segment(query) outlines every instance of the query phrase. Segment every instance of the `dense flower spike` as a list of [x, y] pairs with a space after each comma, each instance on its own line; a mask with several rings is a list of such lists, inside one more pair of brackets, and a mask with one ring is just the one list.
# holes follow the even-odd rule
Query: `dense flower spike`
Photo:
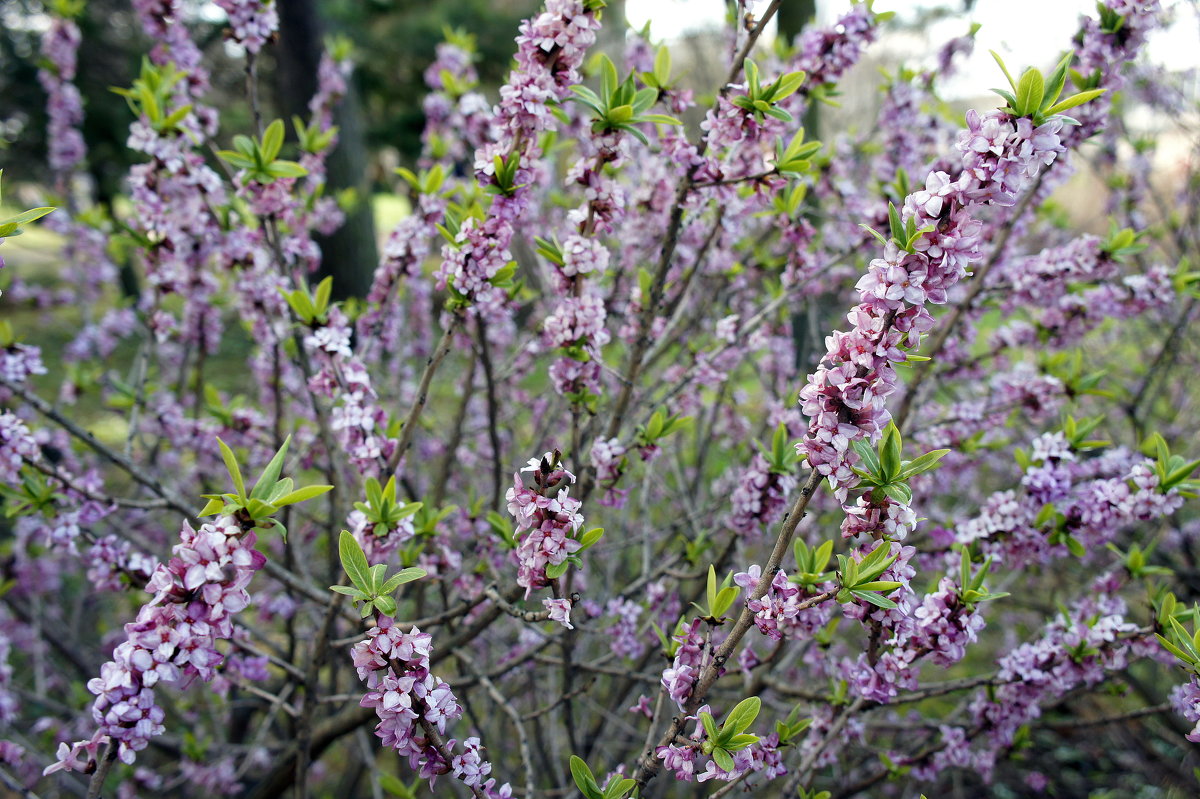
[[[492, 86], [496, 37], [481, 18], [430, 43], [419, 145], [409, 111], [386, 100], [413, 68], [369, 51], [398, 18], [383, 4], [339, 21], [366, 57], [353, 84], [348, 38], [311, 50], [312, 98], [277, 93], [304, 11], [274, 0], [134, 0], [128, 25], [64, 0], [6, 30], [18, 76], [37, 74], [46, 109], [0, 119], [0, 139], [22, 154], [25, 119], [46, 120], [45, 162], [6, 166], [4, 208], [47, 205], [0, 221], [0, 237], [33, 232], [8, 248], [0, 318], [0, 766], [12, 792], [141, 795], [337, 794], [353, 783], [400, 795], [448, 776], [477, 799], [578, 793], [590, 799], [659, 794], [874, 795], [888, 781], [912, 794], [1153, 793], [1130, 757], [1095, 758], [1137, 735], [1163, 785], [1186, 792], [1185, 747], [1200, 736], [1200, 643], [1188, 580], [1198, 532], [1191, 447], [1200, 199], [1192, 157], [1181, 157], [1195, 82], [1134, 59], [1164, 18], [1158, 1], [1105, 0], [1059, 43], [1075, 52], [1055, 72], [1008, 74], [1002, 109], [958, 114], [949, 75], [963, 70], [978, 29], [957, 24], [915, 58], [902, 53], [915, 28], [859, 1], [768, 45], [783, 3], [736, 3], [699, 69], [654, 23], [634, 31], [601, 0], [549, 0], [521, 25], [505, 84]], [[91, 33], [149, 52], [116, 101], [133, 167], [93, 133], [109, 115], [94, 91]], [[366, 294], [355, 247], [325, 247], [326, 235], [370, 204], [377, 219], [396, 216]], [[370, 175], [346, 176], [330, 154], [361, 141], [380, 142]], [[271, 454], [286, 440], [305, 479], [298, 489]], [[864, 60], [883, 67], [875, 98], [859, 76]], [[65, 708], [87, 685], [92, 716]], [[443, 12], [436, 2], [418, 15], [420, 34]], [[368, 723], [387, 750], [369, 764]], [[510, 482], [506, 471], [547, 448]], [[1075, 158], [1090, 169], [1066, 186]], [[248, 486], [242, 464], [267, 477]]]
[[984, 205], [1014, 205], [1016, 196], [1062, 149], [1058, 135], [1063, 123], [1057, 119], [1034, 128], [1029, 120], [994, 111], [983, 116], [971, 110], [957, 146], [962, 155], [961, 172], [954, 178], [941, 170], [929, 174], [924, 188], [907, 195], [903, 205], [903, 221], [915, 223], [915, 230], [925, 230], [909, 252], [889, 240], [882, 258], [874, 260], [857, 286], [861, 302], [847, 317], [853, 327], [848, 333], [836, 332], [827, 340], [828, 353], [801, 392], [801, 406], [811, 425], [806, 437], [797, 447], [844, 501], [858, 480], [851, 469], [855, 460], [849, 443], [863, 438], [875, 441], [891, 418], [885, 403], [897, 388], [895, 364], [908, 360], [902, 347], [915, 348], [933, 321], [924, 304], [946, 302], [947, 290], [967, 274], [967, 265], [979, 258], [983, 224], [971, 215]]
[[373, 709], [380, 720], [375, 732], [385, 745], [407, 758], [414, 771], [434, 785], [438, 776], [449, 773], [474, 789], [491, 788], [496, 780], [484, 780], [492, 770], [491, 764], [483, 758], [479, 738], [473, 737], [464, 740], [461, 754], [452, 755], [456, 740], [439, 741], [437, 737], [445, 735], [448, 723], [461, 719], [463, 711], [449, 685], [431, 674], [429, 661], [433, 638], [414, 627], [407, 633], [401, 631], [388, 616], [380, 616], [363, 641], [353, 646], [352, 659], [359, 676], [369, 689], [359, 704]]
[[599, 24], [594, 12], [580, 0], [548, 0], [542, 13], [523, 22], [518, 39], [517, 66], [502, 89], [495, 126], [500, 130], [497, 140], [479, 148], [475, 154], [475, 172], [480, 185], [497, 190], [485, 219], [467, 218], [452, 241], [442, 249], [443, 260], [437, 272], [440, 286], [448, 288], [470, 305], [472, 312], [488, 320], [503, 320], [507, 294], [492, 281], [511, 260], [509, 249], [515, 225], [528, 208], [535, 164], [540, 155], [539, 134], [556, 126], [551, 107], [567, 98], [569, 88], [581, 80], [578, 71], [587, 48], [594, 43]]
[[[516, 522], [517, 545], [514, 554], [518, 567], [517, 583], [526, 589], [526, 598], [536, 589], [549, 585], [552, 579], [547, 574], [547, 567], [564, 565], [568, 557], [583, 547], [577, 536], [583, 523], [580, 500], [568, 495], [576, 476], [561, 466], [558, 452], [548, 452], [540, 459], [531, 459], [521, 472], [514, 474], [514, 487], [507, 490], [508, 511]], [[533, 488], [526, 486], [521, 473], [532, 473]], [[557, 609], [554, 614], [562, 614], [561, 620], [565, 622], [565, 613]]]
[[255, 549], [256, 533], [228, 515], [195, 529], [185, 523], [170, 562], [157, 566], [145, 588], [154, 598], [141, 609], [136, 620], [125, 625], [127, 639], [113, 650], [113, 659], [102, 667], [100, 676], [89, 681], [87, 689], [97, 696], [91, 713], [98, 727], [93, 739], [59, 747], [58, 761], [45, 771], [94, 769], [96, 748], [104, 742], [116, 747], [119, 759], [128, 765], [153, 737], [162, 734], [165, 714], [154, 698], [157, 684], [180, 685], [194, 678], [210, 682], [223, 658], [215, 643], [233, 638], [233, 617], [251, 603], [247, 587], [255, 572], [262, 568], [266, 558]]

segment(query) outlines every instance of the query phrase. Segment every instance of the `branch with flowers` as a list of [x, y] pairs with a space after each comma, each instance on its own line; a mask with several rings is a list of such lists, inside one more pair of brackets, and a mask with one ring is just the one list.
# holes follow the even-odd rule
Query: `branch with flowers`
[[[514, 66], [496, 92], [483, 83], [471, 34], [448, 30], [428, 71], [421, 150], [393, 178], [412, 208], [389, 235], [367, 298], [337, 302], [338, 277], [313, 277], [340, 257], [317, 243], [341, 223], [348, 198], [327, 188], [335, 106], [355, 87], [350, 43], [328, 41], [307, 115], [272, 120], [263, 75], [285, 41], [274, 0], [224, 0], [200, 16], [176, 2], [135, 2], [131, 18], [154, 43], [123, 97], [135, 159], [118, 203], [93, 196], [78, 76], [83, 5], [49, 6], [41, 71], [51, 143], [44, 199], [4, 212], [0, 240], [40, 227], [60, 237], [62, 272], [47, 280], [7, 246], [0, 338], [0, 770], [9, 789], [39, 795], [417, 796], [423, 791], [478, 797], [856, 796], [886, 789], [904, 795], [1105, 789], [1168, 796], [1195, 793], [1191, 746], [1200, 734], [1200, 660], [1195, 569], [1194, 335], [1199, 206], [1194, 168], [1171, 190], [1133, 130], [1148, 111], [1186, 122], [1196, 100], [1146, 63], [1146, 41], [1166, 20], [1157, 0], [1102, 0], [1040, 68], [1012, 71], [997, 55], [999, 107], [954, 113], [940, 94], [981, 30], [970, 25], [928, 59], [888, 67], [865, 123], [802, 128], [813, 107], [868, 93], [860, 64], [899, 22], [869, 2], [849, 2], [832, 26], [809, 25], [791, 42], [770, 33], [782, 2], [736, 7], [712, 52], [723, 81], [709, 86], [681, 47], [629, 27], [599, 0], [548, 0], [518, 28]], [[1092, 226], [1064, 201], [1082, 156], [1111, 186], [1104, 223]], [[1120, 774], [1095, 752], [1120, 751], [1134, 737], [1148, 741]], [[239, 70], [231, 82], [201, 43], [216, 35]], [[231, 113], [223, 85], [244, 85], [246, 112]], [[138, 279], [132, 297], [116, 290], [118, 265]]]

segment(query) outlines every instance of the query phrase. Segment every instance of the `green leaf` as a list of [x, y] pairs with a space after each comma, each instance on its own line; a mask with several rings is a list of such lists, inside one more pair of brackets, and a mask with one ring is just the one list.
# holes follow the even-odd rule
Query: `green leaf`
[[1161, 646], [1181, 661], [1192, 665], [1195, 661], [1169, 640], [1160, 634], [1155, 634]]
[[225, 465], [236, 489], [238, 497], [244, 504], [247, 500], [245, 485], [236, 456], [230, 448], [218, 437], [217, 440]]
[[1010, 74], [1001, 57], [994, 51], [988, 51], [992, 56], [1004, 74], [1014, 92], [1017, 92], [1017, 85]]
[[722, 733], [731, 733], [738, 736], [751, 726], [759, 714], [761, 707], [760, 697], [754, 696], [745, 699], [738, 703], [728, 714], [722, 729]]
[[604, 533], [603, 528], [593, 528], [585, 533], [580, 539], [581, 547], [581, 551], [590, 548], [600, 540]]
[[265, 499], [278, 481], [291, 439], [290, 433], [277, 452], [265, 468], [255, 485], [250, 495], [252, 498]]
[[261, 150], [263, 161], [267, 163], [274, 161], [281, 151], [284, 139], [284, 126], [281, 120], [275, 119], [266, 129], [263, 134]]
[[1069, 66], [1075, 54], [1069, 51], [1058, 63], [1047, 80], [1042, 105], [1047, 106], [1051, 105], [1057, 101], [1065, 85]]
[[397, 610], [397, 604], [394, 598], [386, 595], [376, 597], [373, 601], [375, 606], [382, 614], [391, 617], [395, 617]]
[[370, 578], [370, 566], [363, 550], [355, 538], [349, 531], [342, 530], [339, 541], [339, 552], [342, 565], [354, 586], [367, 593], [371, 591]]
[[619, 80], [616, 68], [611, 59], [606, 55], [602, 55], [600, 61], [601, 83], [601, 95], [604, 100], [610, 101], [617, 89]]
[[326, 276], [317, 286], [314, 296], [314, 309], [318, 314], [322, 314], [328, 307], [331, 296], [333, 279], [332, 276]]
[[735, 766], [734, 761], [730, 753], [723, 749], [719, 748], [715, 748], [712, 753], [712, 758], [720, 768], [726, 771], [733, 771]]
[[557, 579], [566, 573], [570, 565], [569, 561], [564, 560], [562, 563], [548, 565], [545, 570], [547, 578], [552, 579]]
[[889, 423], [884, 432], [880, 453], [881, 473], [888, 482], [893, 481], [898, 476], [901, 464], [902, 440], [899, 432], [893, 423]]
[[1105, 93], [1108, 89], [1090, 89], [1076, 94], [1061, 101], [1045, 110], [1045, 115], [1050, 116], [1055, 115], [1088, 102], [1096, 98]]
[[855, 590], [874, 591], [887, 593], [901, 587], [902, 583], [894, 581], [869, 581], [871, 582], [860, 583], [854, 586]]
[[722, 589], [717, 595], [715, 603], [710, 608], [712, 615], [718, 618], [722, 617], [725, 613], [732, 605], [740, 593], [740, 589], [734, 586], [729, 586]]
[[660, 87], [665, 87], [669, 82], [671, 70], [671, 55], [669, 50], [664, 44], [657, 49], [655, 57], [653, 69], [653, 74], [657, 81]]
[[897, 607], [896, 603], [876, 593], [851, 589], [850, 593], [857, 598], [884, 609], [894, 609]]
[[604, 795], [604, 799], [621, 799], [627, 795], [638, 784], [632, 779], [624, 778], [626, 779], [614, 779], [611, 784], [607, 786]]
[[594, 799], [601, 796], [599, 787], [592, 772], [585, 762], [573, 754], [570, 758], [570, 769], [576, 785], [589, 799]]
[[1016, 92], [1016, 97], [1018, 105], [1015, 109], [1019, 115], [1025, 116], [1032, 115], [1040, 109], [1044, 91], [1044, 79], [1038, 70], [1031, 68], [1026, 70], [1022, 76]]
[[375, 773], [382, 788], [395, 796], [401, 797], [401, 799], [416, 799], [416, 795], [413, 789], [393, 775], [377, 770], [373, 773]]
[[4, 220], [0, 224], [20, 226], [39, 219], [56, 210], [56, 207], [40, 207], [25, 211], [14, 216]]
[[899, 482], [895, 483], [888, 483], [880, 488], [885, 495], [896, 501], [906, 505], [911, 504], [912, 500], [912, 490], [904, 483]]
[[333, 489], [333, 485], [310, 485], [290, 492], [271, 502], [278, 507], [282, 507], [287, 505], [300, 503], [324, 494]]
[[900, 479], [905, 479], [935, 468], [937, 464], [951, 450], [947, 449], [940, 449], [923, 454], [910, 462], [904, 467], [899, 475]]
[[401, 585], [424, 578], [427, 574], [426, 570], [415, 567], [409, 567], [395, 574], [391, 577], [380, 587], [379, 594], [384, 595], [388, 595]]
[[309, 172], [303, 166], [296, 162], [284, 160], [276, 160], [267, 165], [265, 169], [268, 175], [273, 178], [297, 178], [306, 176]]
[[865, 440], [859, 439], [850, 443], [852, 447], [862, 460], [867, 472], [877, 476], [881, 476], [880, 460], [875, 449]]

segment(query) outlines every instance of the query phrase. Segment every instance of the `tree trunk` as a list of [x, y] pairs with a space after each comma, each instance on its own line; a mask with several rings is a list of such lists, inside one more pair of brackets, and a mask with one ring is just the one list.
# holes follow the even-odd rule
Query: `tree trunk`
[[[814, 366], [808, 362], [821, 343], [820, 337], [812, 334], [812, 330], [824, 328], [814, 324], [813, 314], [818, 314], [821, 303], [806, 301], [802, 307], [793, 311], [790, 321], [793, 335], [795, 367], [801, 375]], [[780, 7], [777, 13], [778, 35], [789, 43], [793, 43], [796, 36], [810, 23], [815, 23], [817, 9], [815, 0], [786, 0]], [[802, 121], [806, 134], [806, 140], [819, 139], [819, 109], [816, 103], [808, 102]], [[806, 202], [810, 205], [815, 202], [810, 195]]]
[[[345, 224], [331, 236], [315, 238], [323, 253], [318, 278], [333, 276], [333, 297], [340, 299], [352, 296], [365, 296], [369, 290], [378, 259], [371, 199], [371, 185], [368, 175], [368, 162], [361, 109], [355, 86], [351, 80], [346, 96], [335, 111], [334, 119], [339, 128], [339, 143], [328, 159], [326, 193], [331, 194], [348, 187], [356, 188], [358, 203], [347, 215]], [[277, 90], [285, 117], [296, 115], [308, 119], [308, 102], [316, 91], [318, 70], [323, 47], [323, 26], [316, 0], [288, 0], [277, 4], [280, 17], [280, 40], [276, 52], [278, 61]]]

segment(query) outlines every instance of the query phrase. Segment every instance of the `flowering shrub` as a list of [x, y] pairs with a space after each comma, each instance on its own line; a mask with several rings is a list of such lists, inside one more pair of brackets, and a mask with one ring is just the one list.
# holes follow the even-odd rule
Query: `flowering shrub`
[[[9, 267], [0, 330], [0, 460], [4, 585], [0, 618], [0, 776], [9, 789], [81, 795], [415, 796], [424, 788], [479, 797], [761, 795], [940, 795], [954, 780], [1078, 796], [1114, 780], [1169, 796], [1195, 792], [1186, 741], [1200, 742], [1200, 641], [1192, 498], [1194, 407], [1180, 371], [1195, 306], [1197, 180], [1191, 174], [1173, 199], [1151, 184], [1148, 158], [1117, 159], [1131, 105], [1178, 114], [1187, 106], [1139, 57], [1165, 13], [1157, 0], [1105, 0], [1069, 34], [1052, 69], [1009, 72], [997, 106], [953, 114], [936, 94], [973, 43], [974, 32], [948, 42], [926, 72], [904, 69], [886, 79], [875, 127], [818, 140], [799, 121], [827, 101], [889, 23], [869, 2], [850, 3], [837, 23], [770, 46], [762, 37], [781, 2], [771, 1], [725, 33], [726, 81], [695, 91], [648, 31], [623, 31], [624, 51], [599, 53], [598, 33], [615, 24], [601, 0], [550, 0], [519, 28], [514, 68], [495, 98], [478, 86], [469, 37], [452, 33], [430, 67], [420, 162], [399, 171], [412, 210], [391, 233], [366, 300], [333, 302], [333, 279], [312, 280], [343, 212], [326, 183], [335, 112], [353, 71], [349, 46], [330, 43], [306, 120], [263, 120], [256, 66], [277, 42], [278, 12], [272, 0], [221, 0], [229, 45], [245, 63], [250, 129], [236, 131], [213, 102], [198, 23], [174, 0], [137, 0], [132, 9], [154, 46], [124, 96], [130, 111], [127, 201], [102, 208], [90, 199], [76, 75], [80, 30], [62, 3], [43, 36], [54, 185], [46, 204], [0, 222], [0, 239], [40, 224], [62, 235], [61, 279], [51, 284]], [[1110, 175], [1109, 233], [1063, 225], [1053, 198], [1085, 157]], [[1078, 750], [1148, 736], [1142, 777], [1076, 765]], [[68, 335], [61, 349], [42, 349], [33, 307]], [[117, 288], [118, 261], [139, 278], [134, 297]], [[1111, 737], [1078, 739], [1084, 725]]]

